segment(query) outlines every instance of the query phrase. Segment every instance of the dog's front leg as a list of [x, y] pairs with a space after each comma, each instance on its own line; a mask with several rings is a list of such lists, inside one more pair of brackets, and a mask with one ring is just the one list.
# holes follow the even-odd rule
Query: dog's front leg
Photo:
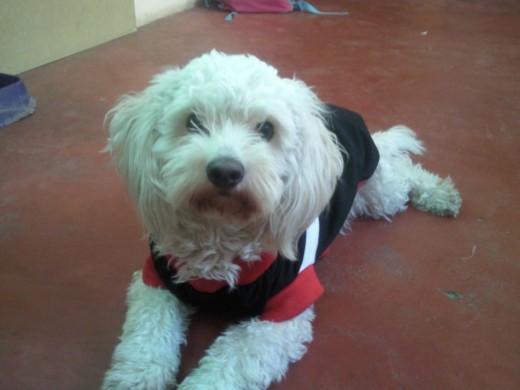
[[185, 341], [185, 336], [191, 312], [191, 308], [180, 302], [168, 291], [147, 286], [143, 283], [141, 272], [136, 272], [128, 291], [127, 301], [128, 309], [120, 343], [116, 348], [112, 360], [112, 366], [106, 374], [102, 386], [103, 390], [115, 389], [120, 390], [154, 390], [165, 389], [174, 385], [180, 361], [180, 347]]
[[232, 326], [221, 335], [208, 350], [198, 366], [179, 386], [179, 390], [258, 390], [267, 388], [271, 383], [282, 379], [290, 363], [298, 361], [305, 353], [307, 349], [305, 344], [312, 340], [312, 321], [315, 317], [311, 307], [298, 316], [285, 322], [277, 323], [254, 319]]

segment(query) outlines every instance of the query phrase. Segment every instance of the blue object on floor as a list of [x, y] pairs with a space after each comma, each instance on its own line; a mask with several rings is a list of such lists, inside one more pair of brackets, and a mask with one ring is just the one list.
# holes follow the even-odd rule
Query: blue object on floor
[[34, 99], [30, 97], [24, 83], [19, 77], [11, 75], [0, 73], [0, 128], [4, 127], [27, 116], [32, 114], [35, 110], [36, 104]]

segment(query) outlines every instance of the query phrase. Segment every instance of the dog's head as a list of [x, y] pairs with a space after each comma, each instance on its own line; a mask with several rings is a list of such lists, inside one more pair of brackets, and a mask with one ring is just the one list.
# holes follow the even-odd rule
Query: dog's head
[[193, 60], [181, 69], [169, 70], [155, 77], [149, 87], [139, 94], [124, 97], [110, 113], [109, 146], [120, 173], [126, 180], [148, 233], [158, 242], [167, 241], [166, 235], [175, 234], [181, 218], [212, 226], [234, 226], [238, 229], [261, 225], [276, 249], [293, 259], [296, 239], [327, 205], [343, 167], [343, 160], [335, 138], [326, 128], [326, 113], [323, 105], [312, 91], [302, 81], [279, 77], [275, 69], [251, 55], [225, 55], [214, 51]]

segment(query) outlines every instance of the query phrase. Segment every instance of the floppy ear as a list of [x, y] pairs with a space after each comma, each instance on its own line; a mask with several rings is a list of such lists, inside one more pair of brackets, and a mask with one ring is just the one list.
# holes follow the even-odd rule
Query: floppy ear
[[166, 216], [167, 204], [163, 199], [163, 192], [161, 187], [160, 170], [157, 159], [153, 156], [153, 147], [161, 135], [159, 131], [166, 107], [173, 103], [175, 91], [178, 87], [179, 70], [170, 70], [153, 78], [150, 86], [138, 94], [124, 96], [115, 107], [108, 112], [106, 119], [109, 123], [109, 138], [106, 150], [111, 152], [117, 169], [120, 174], [126, 181], [131, 195], [137, 207], [148, 233], [152, 233]]
[[343, 159], [342, 152], [343, 148], [339, 145], [335, 134], [327, 129], [328, 114], [325, 106], [310, 89], [303, 82], [292, 79], [286, 79], [286, 90], [290, 91], [289, 106], [293, 116], [294, 129], [293, 130], [295, 147], [289, 154], [293, 158], [287, 162], [292, 166], [287, 179], [285, 192], [279, 208], [272, 216], [270, 222], [271, 229], [279, 250], [284, 256], [290, 259], [295, 259], [297, 241], [300, 236], [327, 206], [334, 192], [338, 180], [343, 170]]

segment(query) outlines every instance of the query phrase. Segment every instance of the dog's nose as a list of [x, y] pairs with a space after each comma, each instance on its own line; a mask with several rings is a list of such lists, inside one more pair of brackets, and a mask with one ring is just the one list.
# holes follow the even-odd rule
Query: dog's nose
[[207, 166], [207, 177], [216, 187], [227, 190], [233, 188], [243, 180], [245, 170], [243, 164], [234, 159], [226, 157], [222, 157], [212, 160]]

